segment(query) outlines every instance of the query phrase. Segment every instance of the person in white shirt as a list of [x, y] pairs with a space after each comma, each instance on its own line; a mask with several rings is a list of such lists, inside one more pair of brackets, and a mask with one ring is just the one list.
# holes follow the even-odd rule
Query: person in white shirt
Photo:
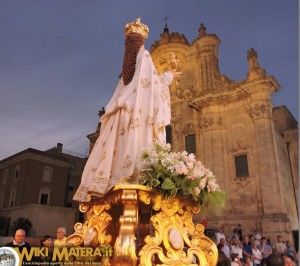
[[232, 242], [230, 246], [230, 252], [231, 256], [233, 254], [238, 254], [240, 260], [244, 259], [243, 258], [243, 251], [242, 247], [241, 242], [237, 236], [236, 238], [235, 238], [230, 242]]
[[223, 244], [224, 248], [223, 247], [224, 253], [228, 258], [230, 258], [230, 251], [229, 247], [226, 242], [225, 238], [221, 238], [220, 241], [221, 244]]
[[284, 242], [282, 241], [282, 237], [283, 236], [279, 235], [277, 237], [277, 242], [275, 242], [274, 247], [274, 252], [278, 253], [280, 255], [285, 255], [286, 253], [286, 246]]
[[256, 266], [260, 266], [260, 263], [262, 259], [262, 255], [259, 249], [258, 249], [256, 244], [254, 242], [252, 245], [252, 249], [253, 259], [254, 257], [253, 261], [253, 265]]
[[223, 228], [221, 226], [218, 231], [215, 235], [216, 235], [216, 244], [219, 244], [220, 243], [220, 239], [223, 238], [226, 240], [226, 238], [223, 232]]
[[258, 245], [259, 247], [261, 240], [261, 236], [256, 229], [254, 232], [254, 241], [257, 247]]

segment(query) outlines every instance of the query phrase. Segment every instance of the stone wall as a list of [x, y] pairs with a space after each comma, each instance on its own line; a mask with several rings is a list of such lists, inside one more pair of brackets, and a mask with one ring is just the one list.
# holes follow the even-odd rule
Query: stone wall
[[[45, 205], [37, 204], [30, 204], [22, 206], [1, 210], [0, 215], [10, 218], [10, 227], [12, 226], [14, 221], [20, 217], [24, 217], [29, 219], [33, 226], [31, 231], [30, 236], [35, 236], [40, 237], [44, 235], [50, 235], [54, 238], [56, 238], [56, 229], [59, 227], [66, 227], [68, 235], [74, 232], [75, 216], [76, 209]], [[14, 233], [10, 231], [10, 236]]]

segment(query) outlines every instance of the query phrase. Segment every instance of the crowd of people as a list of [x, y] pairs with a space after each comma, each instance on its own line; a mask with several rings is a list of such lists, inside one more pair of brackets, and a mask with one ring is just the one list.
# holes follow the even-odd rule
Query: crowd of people
[[[48, 255], [44, 257], [43, 256], [33, 259], [35, 260], [42, 261], [40, 262], [46, 261], [50, 262], [52, 260], [53, 248], [56, 247], [60, 248], [68, 246], [67, 241], [67, 236], [66, 238], [67, 232], [65, 227], [58, 227], [57, 230], [56, 234], [56, 238], [53, 238], [53, 237], [49, 235], [45, 235], [41, 238], [40, 243], [40, 247], [45, 247], [49, 249]], [[25, 241], [26, 234], [25, 230], [21, 229], [17, 229], [15, 233], [13, 240], [13, 241], [7, 243], [3, 246], [18, 248], [20, 252], [20, 254], [25, 247], [29, 252], [31, 246], [29, 243]]]
[[[262, 236], [256, 231], [251, 235], [242, 235], [241, 225], [238, 225], [238, 227], [234, 229], [232, 234], [227, 237], [224, 235], [223, 228], [221, 228], [216, 232], [215, 239], [218, 251], [218, 262], [217, 266], [299, 266], [298, 253], [291, 245], [290, 241], [283, 241], [282, 236], [278, 234], [276, 242], [272, 245], [269, 240]], [[58, 227], [56, 233], [56, 239], [49, 235], [43, 236], [40, 241], [40, 246], [49, 248], [48, 256], [37, 258], [40, 261], [46, 261], [50, 262], [52, 258], [52, 253], [53, 247], [63, 248], [67, 246], [66, 228], [62, 227]], [[25, 241], [25, 231], [22, 229], [18, 229], [15, 233], [13, 241], [10, 242], [4, 245], [10, 247], [18, 247], [20, 252], [25, 248], [30, 249], [31, 245]]]
[[298, 254], [292, 246], [290, 240], [284, 241], [281, 235], [278, 235], [275, 243], [273, 245], [268, 238], [262, 236], [259, 232], [255, 231], [250, 235], [243, 235], [240, 223], [233, 231], [231, 235], [227, 237], [224, 234], [222, 226], [215, 234], [216, 238], [215, 239], [219, 255], [217, 266], [299, 266]]

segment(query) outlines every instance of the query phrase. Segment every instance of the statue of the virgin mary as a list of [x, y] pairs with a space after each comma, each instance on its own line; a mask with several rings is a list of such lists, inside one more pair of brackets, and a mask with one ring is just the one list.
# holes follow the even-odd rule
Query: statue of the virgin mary
[[149, 52], [144, 47], [144, 43], [148, 36], [149, 30], [147, 26], [141, 23], [140, 17], [133, 22], [125, 25], [125, 52], [123, 63], [122, 75], [112, 98], [106, 107], [105, 114], [100, 118], [101, 124], [100, 134], [89, 157], [83, 172], [81, 183], [73, 199], [80, 202], [86, 202], [90, 201], [92, 197], [103, 197], [107, 191], [117, 184], [122, 184], [130, 182], [132, 176], [137, 176], [141, 170], [143, 165], [139, 158], [140, 152], [155, 140], [162, 142], [166, 142], [165, 126], [169, 124], [171, 119], [169, 86], [174, 78], [180, 76], [180, 72], [167, 71], [160, 75], [158, 75]]

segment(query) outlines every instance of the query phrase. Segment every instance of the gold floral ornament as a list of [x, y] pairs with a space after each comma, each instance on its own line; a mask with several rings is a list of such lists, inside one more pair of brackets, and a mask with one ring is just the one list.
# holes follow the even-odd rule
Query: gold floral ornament
[[194, 225], [192, 220], [193, 214], [200, 212], [200, 208], [198, 204], [191, 200], [177, 197], [173, 198], [166, 198], [161, 195], [162, 194], [139, 190], [139, 200], [149, 205], [152, 203], [152, 207], [157, 213], [151, 217], [151, 224], [154, 230], [154, 233], [145, 237], [145, 244], [139, 252], [140, 266], [160, 265], [180, 266], [185, 265], [194, 266], [198, 265], [207, 266], [217, 265], [218, 251], [213, 241], [204, 235], [204, 227], [200, 224]]
[[126, 37], [131, 33], [137, 33], [141, 35], [142, 35], [145, 40], [148, 38], [149, 29], [148, 26], [142, 23], [141, 22], [141, 18], [137, 18], [136, 20], [130, 23], [127, 23], [124, 30], [125, 31], [125, 35]]
[[155, 141], [141, 153], [141, 160], [143, 161], [144, 165], [143, 169], [140, 174], [140, 183], [149, 187], [157, 190], [162, 193], [165, 197], [173, 197], [178, 196], [192, 199], [203, 207], [206, 207], [211, 205], [224, 207], [225, 193], [221, 190], [213, 173], [203, 165], [201, 161], [196, 161], [194, 154], [190, 154], [185, 151], [181, 152], [171, 152], [171, 144], [162, 144]]

